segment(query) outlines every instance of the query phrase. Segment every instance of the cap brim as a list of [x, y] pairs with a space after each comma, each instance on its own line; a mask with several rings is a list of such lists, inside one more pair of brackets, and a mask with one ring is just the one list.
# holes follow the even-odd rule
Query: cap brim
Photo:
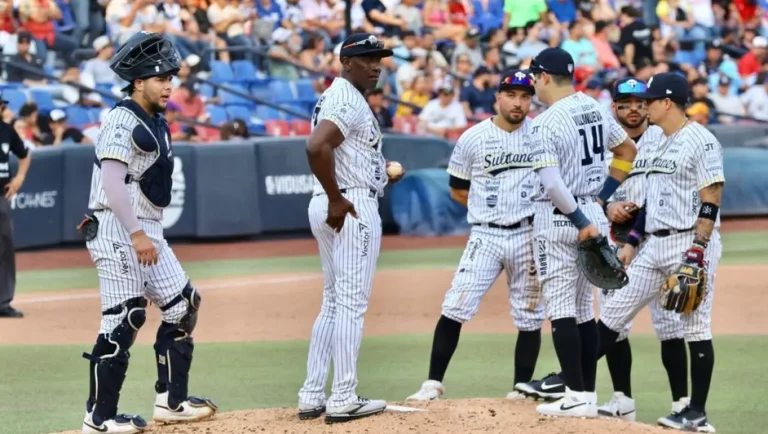
[[393, 56], [394, 52], [390, 49], [386, 49], [382, 48], [383, 49], [372, 49], [350, 55], [345, 55], [341, 52], [340, 57], [371, 57], [384, 58]]
[[501, 91], [505, 90], [518, 89], [524, 90], [533, 93], [531, 94], [535, 94], [535, 88], [523, 85], [517, 84], [504, 84], [499, 86], [498, 90]]
[[5, 104], [5, 105], [9, 104], [9, 101], [2, 99], [0, 99], [0, 104]]
[[[669, 98], [671, 97], [665, 94], [660, 94], [653, 92], [648, 91], [644, 92], [639, 92], [631, 95], [634, 96], [640, 99], [648, 100], [659, 99]], [[624, 95], [628, 95], [626, 94], [621, 94]]]

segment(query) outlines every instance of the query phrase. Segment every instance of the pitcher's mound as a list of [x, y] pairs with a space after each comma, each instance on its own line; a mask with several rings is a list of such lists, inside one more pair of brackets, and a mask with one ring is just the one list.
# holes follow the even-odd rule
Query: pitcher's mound
[[[359, 433], [376, 434], [417, 433], [421, 434], [470, 433], [507, 434], [513, 432], [524, 432], [528, 434], [611, 434], [670, 433], [659, 427], [637, 423], [630, 423], [615, 419], [603, 418], [594, 419], [552, 418], [541, 417], [536, 413], [534, 401], [515, 401], [484, 398], [480, 399], [446, 400], [427, 403], [393, 403], [384, 413], [354, 421], [330, 425], [325, 424], [324, 418], [307, 421], [299, 421], [295, 409], [263, 409], [221, 413], [211, 420], [194, 424], [162, 426], [151, 425], [146, 432], [182, 434], [204, 433], [211, 434], [276, 433], [283, 434]], [[422, 409], [427, 411], [411, 411]]]

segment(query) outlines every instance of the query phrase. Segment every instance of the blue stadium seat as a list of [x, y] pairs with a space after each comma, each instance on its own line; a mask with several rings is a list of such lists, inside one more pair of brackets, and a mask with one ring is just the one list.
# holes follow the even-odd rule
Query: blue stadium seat
[[[285, 107], [294, 111], [305, 114], [309, 117], [309, 112], [303, 104], [297, 103], [291, 104], [281, 104], [281, 106]], [[297, 116], [288, 113], [283, 112], [283, 117], [287, 120], [305, 119], [305, 118]]]
[[26, 94], [22, 91], [17, 89], [8, 89], [4, 90], [2, 95], [4, 99], [8, 101], [8, 106], [14, 113], [18, 114], [19, 109], [27, 102], [28, 98]]
[[92, 107], [87, 109], [89, 115], [90, 121], [90, 123], [99, 123], [100, 121], [101, 114], [102, 110], [102, 108], [96, 107]]
[[296, 86], [298, 100], [304, 102], [313, 101], [317, 99], [316, 93], [314, 88], [312, 79], [300, 79], [295, 82]]
[[221, 83], [233, 81], [235, 79], [233, 71], [229, 63], [218, 61], [212, 61], [210, 65], [211, 69], [211, 80], [215, 83]]
[[[253, 105], [253, 102], [245, 98], [226, 91], [223, 89], [219, 89], [218, 94], [221, 99], [221, 103], [224, 105], [242, 105], [249, 106]], [[229, 83], [225, 85], [227, 87], [245, 94], [249, 94], [248, 90], [243, 86], [235, 84]]]
[[31, 98], [38, 106], [41, 112], [50, 111], [56, 107], [52, 96], [50, 91], [46, 91], [35, 89], [30, 89], [30, 94]]
[[279, 102], [293, 102], [297, 100], [297, 96], [293, 88], [288, 81], [280, 80], [274, 80], [269, 83], [269, 89], [274, 97], [274, 101]]
[[199, 87], [197, 89], [200, 95], [207, 98], [211, 98], [215, 96], [215, 89], [212, 85], [205, 83], [200, 83]]
[[266, 129], [263, 123], [259, 123], [255, 124], [250, 124], [248, 125], [248, 129], [249, 133], [256, 135], [265, 135], [266, 133]]
[[255, 80], [264, 81], [257, 78], [256, 69], [253, 63], [249, 61], [243, 60], [232, 61], [231, 65], [235, 81], [248, 82]]
[[250, 94], [259, 99], [270, 102], [275, 102], [275, 96], [270, 88], [266, 87], [261, 87], [253, 88], [252, 86]]
[[260, 119], [264, 121], [269, 120], [282, 119], [281, 113], [275, 109], [267, 106], [258, 106], [256, 110], [256, 116]]
[[228, 115], [229, 119], [233, 119], [238, 118], [244, 120], [247, 124], [251, 124], [250, 123], [251, 114], [247, 107], [243, 106], [236, 105], [226, 106], [226, 111]]
[[228, 116], [226, 110], [222, 107], [214, 105], [206, 105], [206, 111], [210, 116], [209, 122], [217, 126], [224, 122], [228, 121]]
[[69, 124], [74, 126], [80, 128], [92, 122], [92, 119], [88, 109], [84, 107], [77, 105], [72, 105], [65, 108]]

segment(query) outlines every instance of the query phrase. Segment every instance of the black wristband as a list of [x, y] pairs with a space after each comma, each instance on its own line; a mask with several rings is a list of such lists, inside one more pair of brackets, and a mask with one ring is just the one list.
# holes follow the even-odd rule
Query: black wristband
[[713, 221], [716, 221], [719, 210], [718, 206], [712, 203], [704, 202], [701, 206], [698, 216], [699, 218], [706, 219]]

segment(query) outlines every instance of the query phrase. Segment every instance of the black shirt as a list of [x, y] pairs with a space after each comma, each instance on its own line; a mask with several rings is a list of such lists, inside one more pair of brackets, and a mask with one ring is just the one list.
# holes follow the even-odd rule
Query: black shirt
[[26, 158], [28, 154], [28, 150], [25, 146], [23, 141], [19, 136], [15, 129], [7, 123], [0, 121], [0, 192], [3, 192], [5, 187], [11, 178], [9, 159], [9, 154], [12, 152], [17, 158], [21, 159]]
[[372, 108], [372, 110], [381, 128], [393, 128], [393, 122], [392, 117], [388, 109], [382, 108], [377, 110]]
[[641, 59], [647, 59], [649, 64], [653, 64], [652, 39], [652, 31], [644, 24], [638, 21], [634, 21], [622, 29], [619, 44], [623, 51], [624, 47], [631, 44], [635, 47], [634, 66], [641, 66]]
[[[37, 74], [15, 67], [11, 63], [7, 63], [7, 82], [23, 82], [23, 80], [28, 79], [37, 81], [45, 78], [41, 75]], [[11, 58], [14, 63], [18, 63], [25, 64], [31, 67], [39, 70], [43, 73], [43, 60], [31, 54], [30, 55], [30, 60], [27, 60], [26, 56], [19, 54], [17, 54]]]

